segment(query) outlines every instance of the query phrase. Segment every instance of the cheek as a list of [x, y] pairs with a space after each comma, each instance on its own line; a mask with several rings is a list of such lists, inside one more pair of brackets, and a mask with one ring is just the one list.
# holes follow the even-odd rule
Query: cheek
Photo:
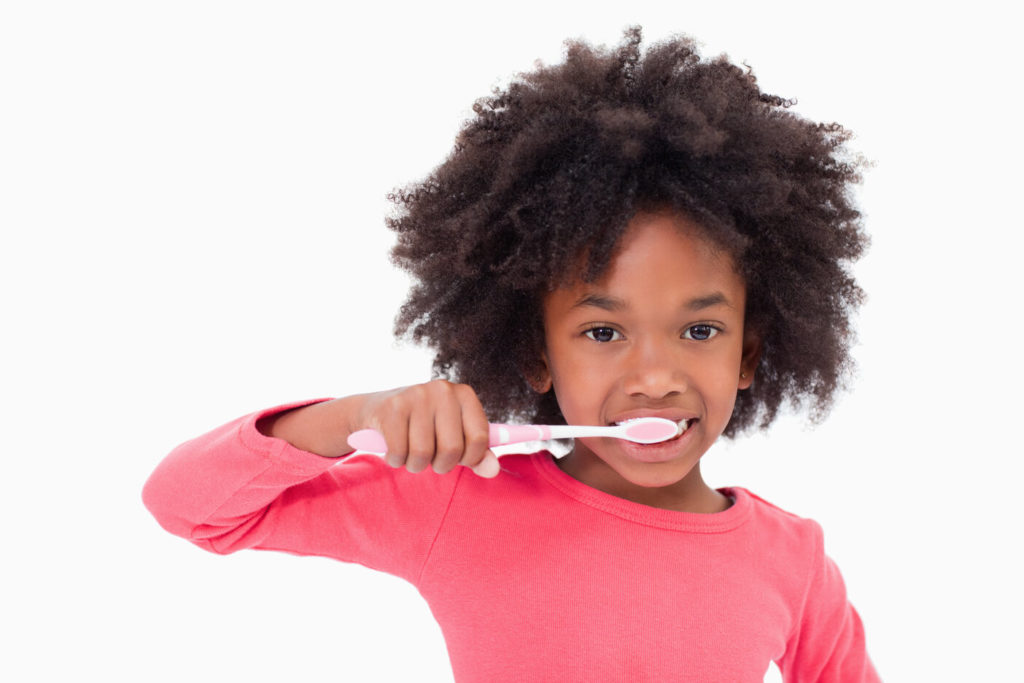
[[690, 376], [703, 394], [710, 400], [720, 401], [725, 400], [734, 401], [739, 381], [741, 350], [737, 345], [731, 345], [727, 348], [723, 348], [715, 353], [690, 360]]
[[607, 374], [584, 363], [563, 356], [553, 358], [554, 362], [549, 364], [549, 370], [555, 395], [562, 413], [570, 423], [575, 422], [588, 423], [594, 419], [593, 413], [599, 410], [603, 398], [607, 392], [601, 383], [607, 380]]
[[705, 377], [705, 387], [703, 391], [709, 401], [714, 403], [727, 418], [731, 415], [739, 389], [740, 355], [739, 350], [730, 350], [730, 353], [726, 354], [717, 362], [713, 364], [708, 364], [708, 371]]

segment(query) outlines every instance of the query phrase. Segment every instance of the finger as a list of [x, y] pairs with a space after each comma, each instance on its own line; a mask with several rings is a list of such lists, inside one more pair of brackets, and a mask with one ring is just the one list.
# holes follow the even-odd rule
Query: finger
[[459, 394], [461, 410], [461, 427], [464, 434], [465, 445], [460, 464], [471, 467], [475, 467], [483, 461], [489, 448], [489, 424], [479, 399], [474, 391], [466, 385], [460, 385]]
[[454, 395], [450, 395], [440, 403], [434, 416], [434, 436], [437, 446], [432, 465], [436, 473], [443, 474], [452, 471], [461, 459], [465, 441], [462, 432], [462, 410]]
[[429, 402], [422, 402], [412, 410], [409, 420], [409, 454], [405, 465], [407, 470], [412, 473], [419, 473], [426, 469], [433, 459], [435, 452], [434, 408]]
[[380, 430], [384, 437], [387, 448], [384, 460], [392, 467], [398, 468], [405, 465], [408, 455], [409, 430], [408, 415], [403, 411], [397, 410], [390, 414], [381, 423]]

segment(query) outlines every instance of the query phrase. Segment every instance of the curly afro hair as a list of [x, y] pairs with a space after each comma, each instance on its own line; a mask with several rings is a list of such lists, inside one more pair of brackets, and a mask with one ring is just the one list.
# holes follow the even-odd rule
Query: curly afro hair
[[795, 408], [808, 407], [812, 421], [822, 420], [850, 373], [851, 316], [865, 296], [848, 271], [848, 265], [861, 256], [868, 243], [849, 193], [863, 163], [843, 146], [852, 135], [838, 124], [815, 124], [788, 110], [793, 101], [761, 92], [752, 73], [729, 62], [726, 56], [702, 60], [690, 38], [680, 36], [641, 50], [641, 29], [628, 28], [621, 44], [611, 49], [569, 40], [564, 64], [539, 66], [476, 102], [449, 157], [424, 180], [388, 195], [397, 208], [386, 224], [398, 234], [392, 262], [414, 275], [415, 283], [394, 324], [396, 333], [435, 348], [434, 375], [473, 386], [491, 419], [525, 419], [564, 423], [552, 390], [539, 396], [526, 378], [537, 376], [544, 342], [541, 303], [546, 293], [565, 283], [582, 257], [584, 281], [600, 278], [632, 216], [644, 210], [673, 210], [695, 219], [712, 242], [731, 253], [748, 288], [746, 321], [761, 337], [762, 353], [755, 384], [739, 394], [725, 437], [755, 426], [767, 428], [785, 401]]

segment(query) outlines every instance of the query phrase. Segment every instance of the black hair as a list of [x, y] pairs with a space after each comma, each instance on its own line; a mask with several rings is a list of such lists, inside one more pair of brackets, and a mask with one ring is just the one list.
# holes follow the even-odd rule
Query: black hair
[[754, 386], [739, 393], [725, 436], [753, 426], [768, 427], [784, 402], [810, 408], [812, 420], [823, 418], [850, 373], [851, 316], [864, 297], [847, 267], [864, 252], [868, 241], [850, 194], [863, 162], [845, 149], [851, 134], [837, 123], [814, 123], [788, 110], [794, 102], [761, 91], [751, 70], [734, 65], [724, 56], [703, 60], [690, 37], [676, 37], [641, 50], [641, 29], [633, 26], [620, 45], [610, 49], [570, 40], [564, 63], [538, 67], [476, 102], [447, 159], [422, 181], [389, 195], [397, 210], [387, 223], [398, 235], [392, 261], [415, 276], [415, 283], [396, 321], [396, 333], [435, 348], [434, 374], [473, 386], [492, 420], [524, 419], [563, 421], [552, 391], [538, 396], [527, 379], [538, 374], [544, 340], [540, 305], [544, 294], [559, 285], [581, 255], [586, 254], [585, 280], [602, 274], [629, 220], [640, 211], [668, 208], [696, 220], [711, 240], [731, 253], [747, 285], [746, 321], [762, 338], [762, 353]]

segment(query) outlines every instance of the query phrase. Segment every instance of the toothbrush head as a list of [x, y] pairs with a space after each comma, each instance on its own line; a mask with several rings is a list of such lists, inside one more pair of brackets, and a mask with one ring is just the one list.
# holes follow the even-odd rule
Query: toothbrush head
[[686, 427], [685, 419], [680, 423], [664, 418], [654, 417], [631, 418], [618, 424], [624, 428], [623, 433], [624, 438], [637, 443], [650, 444], [666, 441], [676, 437], [684, 431]]

